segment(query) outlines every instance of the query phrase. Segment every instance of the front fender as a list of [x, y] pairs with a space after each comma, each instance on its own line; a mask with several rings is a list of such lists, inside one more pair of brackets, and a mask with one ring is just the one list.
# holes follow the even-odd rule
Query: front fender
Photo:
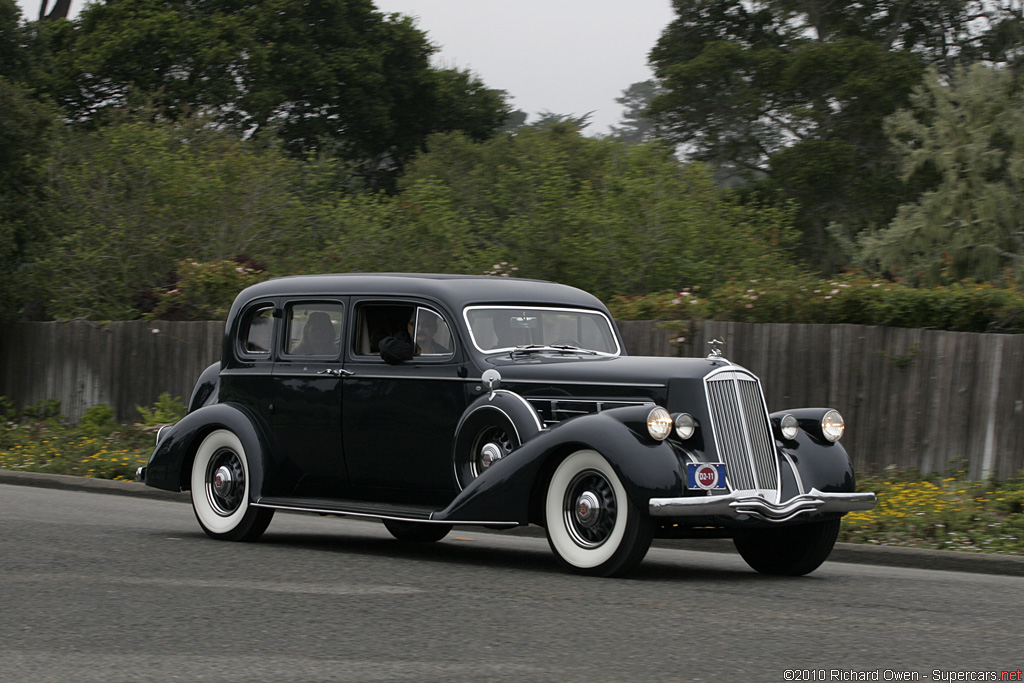
[[156, 488], [173, 491], [188, 490], [192, 462], [197, 449], [203, 438], [212, 431], [221, 428], [230, 430], [237, 435], [245, 450], [248, 462], [251, 494], [254, 500], [258, 498], [263, 486], [264, 476], [270, 466], [269, 456], [270, 450], [269, 444], [255, 417], [242, 407], [231, 403], [222, 403], [202, 407], [188, 414], [176, 424], [161, 430], [157, 446], [150, 458], [146, 470], [145, 483]]
[[467, 486], [446, 509], [434, 514], [433, 519], [449, 521], [483, 521], [529, 523], [532, 495], [544, 492], [539, 488], [560, 460], [579, 449], [593, 449], [602, 454], [612, 466], [631, 500], [643, 510], [651, 497], [680, 495], [685, 481], [685, 469], [676, 450], [667, 442], [657, 442], [647, 434], [646, 421], [651, 406], [630, 406], [569, 419], [539, 433], [510, 454], [495, 463]]
[[[777, 444], [784, 458], [791, 462], [800, 478], [801, 492], [806, 493], [813, 488], [825, 493], [852, 492], [856, 491], [856, 480], [851, 459], [840, 442], [830, 442], [822, 437], [820, 429], [820, 420], [830, 408], [805, 408], [796, 410], [780, 411], [770, 415]], [[795, 439], [786, 440], [779, 437], [778, 423], [785, 414], [791, 414], [796, 417], [800, 426]]]

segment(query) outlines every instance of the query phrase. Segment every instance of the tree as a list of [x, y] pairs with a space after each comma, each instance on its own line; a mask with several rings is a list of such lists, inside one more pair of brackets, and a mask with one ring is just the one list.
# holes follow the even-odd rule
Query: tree
[[477, 264], [478, 272], [486, 272], [503, 261], [519, 275], [570, 283], [606, 297], [616, 294], [638, 294], [684, 286], [714, 287], [730, 278], [755, 277], [793, 271], [782, 251], [791, 234], [788, 212], [741, 206], [725, 198], [701, 165], [683, 166], [666, 146], [654, 143], [636, 145], [583, 137], [575, 125], [564, 122], [542, 127], [529, 126], [479, 144], [457, 134], [434, 136], [423, 154], [410, 165], [395, 200], [411, 211], [425, 210], [421, 194], [429, 188], [432, 208], [443, 205], [447, 218], [435, 217], [439, 224], [457, 226], [458, 244], [466, 265]]
[[432, 131], [466, 129], [475, 137], [485, 137], [499, 127], [509, 112], [502, 92], [488, 89], [474, 76], [454, 70], [433, 70], [428, 61], [434, 49], [408, 17], [378, 14], [370, 0], [268, 0], [259, 3], [240, 0], [112, 0], [87, 6], [67, 31], [53, 33], [54, 68], [52, 90], [73, 119], [97, 123], [109, 109], [126, 107], [141, 92], [163, 117], [178, 121], [201, 112], [240, 135], [259, 137], [271, 133], [281, 138], [290, 152], [301, 157], [324, 149], [363, 162], [367, 174], [392, 177]]
[[650, 80], [631, 84], [615, 101], [624, 107], [620, 126], [611, 126], [611, 137], [617, 141], [636, 143], [653, 139], [655, 132], [654, 122], [647, 114], [653, 100], [658, 95], [658, 87], [655, 81]]
[[0, 76], [0, 320], [13, 317], [23, 304], [23, 295], [15, 281], [15, 275], [24, 264], [30, 244], [38, 238], [40, 218], [39, 207], [43, 199], [43, 162], [47, 154], [52, 130], [56, 121], [56, 114], [50, 108], [35, 101], [25, 89]]
[[47, 14], [46, 10], [48, 5], [48, 0], [40, 0], [40, 4], [39, 21], [48, 20], [67, 19], [70, 12], [71, 0], [56, 0], [50, 12]]
[[907, 178], [916, 175], [932, 180], [917, 200], [902, 205], [889, 227], [861, 237], [862, 255], [866, 265], [873, 265], [912, 284], [938, 284], [968, 278], [984, 282], [1000, 282], [1008, 273], [1024, 277], [1024, 97], [1019, 79], [1010, 72], [978, 64], [957, 70], [948, 81], [933, 69], [911, 98], [911, 107], [888, 118], [889, 131], [900, 151]]
[[201, 120], [174, 123], [127, 119], [88, 133], [66, 126], [48, 161], [49, 189], [40, 211], [48, 233], [34, 242], [26, 258], [33, 266], [21, 273], [20, 288], [46, 304], [45, 318], [133, 319], [148, 310], [151, 292], [172, 280], [178, 261], [186, 257], [203, 263], [230, 259], [242, 254], [271, 263], [286, 259], [290, 251], [311, 252], [319, 248], [297, 192], [299, 162], [287, 158], [274, 146], [263, 146], [214, 131]]
[[928, 63], [947, 73], [955, 64], [983, 59], [1006, 63], [1020, 58], [1020, 9], [1012, 2], [870, 0], [856, 3], [824, 3], [808, 0], [674, 0], [678, 17], [666, 30], [650, 55], [662, 90], [649, 109], [663, 138], [680, 145], [691, 157], [737, 171], [759, 194], [796, 199], [801, 207], [799, 225], [804, 234], [804, 252], [818, 269], [833, 270], [841, 264], [826, 233], [827, 225], [849, 234], [888, 223], [898, 204], [908, 199], [907, 189], [900, 185], [896, 157], [886, 138], [881, 121], [905, 103]]
[[21, 13], [20, 9], [14, 0], [0, 0], [0, 76], [13, 80], [18, 79], [25, 68], [26, 58], [24, 44], [24, 33], [21, 23]]

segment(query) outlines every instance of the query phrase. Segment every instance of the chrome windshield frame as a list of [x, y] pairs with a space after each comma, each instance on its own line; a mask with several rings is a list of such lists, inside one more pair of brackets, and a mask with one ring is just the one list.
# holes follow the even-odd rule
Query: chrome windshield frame
[[525, 305], [491, 304], [478, 304], [463, 307], [462, 315], [470, 340], [475, 349], [485, 355], [502, 354], [507, 354], [515, 350], [517, 346], [510, 346], [488, 349], [481, 348], [474, 334], [473, 327], [469, 319], [470, 312], [477, 310], [509, 310], [538, 311], [558, 313], [569, 313], [600, 317], [606, 325], [611, 339], [615, 346], [615, 352], [611, 353], [582, 347], [586, 351], [593, 352], [594, 357], [615, 357], [620, 356], [622, 351], [616, 329], [610, 318], [601, 311], [583, 308], [572, 308], [552, 306], [540, 306], [535, 304]]

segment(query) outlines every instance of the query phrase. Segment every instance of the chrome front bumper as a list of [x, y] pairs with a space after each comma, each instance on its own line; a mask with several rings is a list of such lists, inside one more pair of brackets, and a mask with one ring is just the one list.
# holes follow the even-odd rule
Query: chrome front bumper
[[875, 493], [824, 493], [813, 488], [809, 493], [796, 496], [781, 503], [773, 503], [752, 491], [737, 491], [721, 495], [668, 498], [653, 498], [649, 500], [649, 514], [658, 517], [690, 517], [723, 516], [738, 520], [753, 518], [770, 522], [785, 522], [801, 515], [815, 515], [821, 513], [842, 513], [860, 510], [871, 510], [877, 501]]

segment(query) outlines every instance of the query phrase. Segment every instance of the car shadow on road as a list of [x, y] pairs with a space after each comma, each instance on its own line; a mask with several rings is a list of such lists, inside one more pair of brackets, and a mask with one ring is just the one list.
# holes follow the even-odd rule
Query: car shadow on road
[[[370, 536], [362, 529], [353, 533], [340, 528], [336, 531], [320, 532], [274, 532], [270, 530], [256, 543], [260, 545], [300, 549], [318, 552], [436, 563], [565, 576], [569, 574], [559, 566], [554, 556], [546, 544], [531, 543], [529, 547], [508, 547], [503, 540], [489, 541], [502, 538], [502, 534], [475, 532], [456, 529], [442, 541], [431, 543], [402, 542], [387, 536]], [[716, 554], [678, 550], [670, 561], [665, 561], [663, 552], [656, 558], [649, 557], [623, 579], [644, 582], [714, 581], [720, 583], [724, 581], [793, 580], [788, 577], [766, 577], [748, 569], [728, 566], [731, 562], [717, 562]], [[212, 542], [200, 532], [181, 535], [203, 542]]]

